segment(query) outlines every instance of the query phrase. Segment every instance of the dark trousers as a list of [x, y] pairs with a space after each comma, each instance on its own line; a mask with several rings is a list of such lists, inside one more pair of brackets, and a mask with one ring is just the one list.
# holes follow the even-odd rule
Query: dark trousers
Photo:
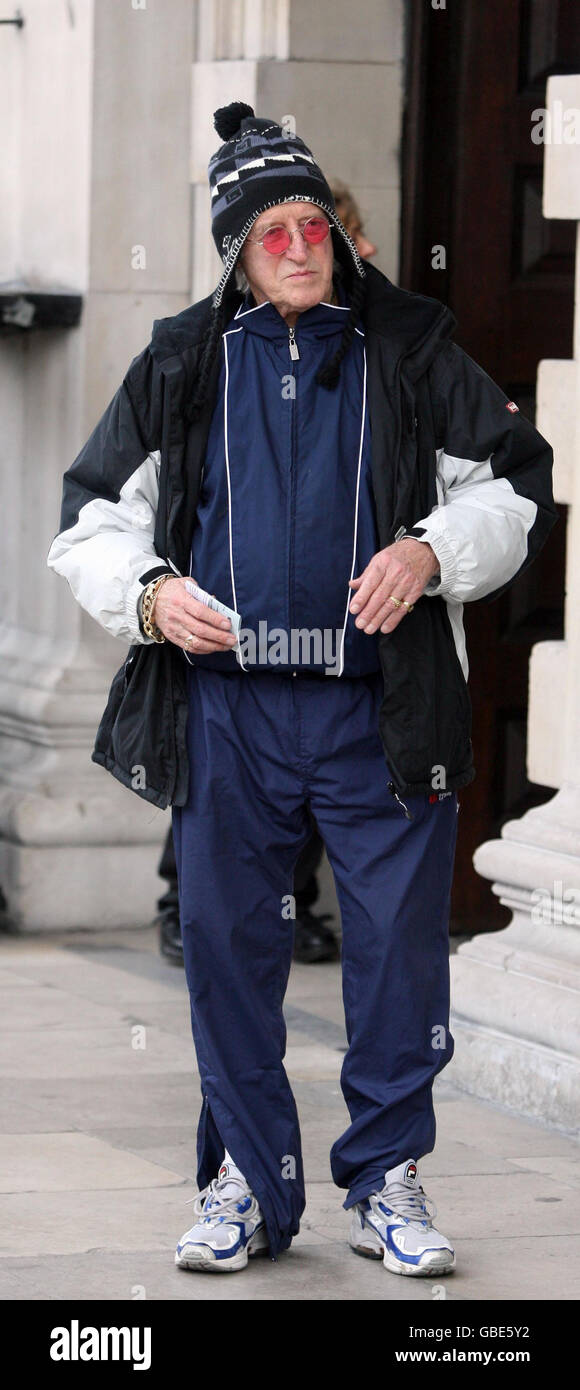
[[[299, 855], [294, 874], [294, 896], [296, 900], [297, 915], [314, 905], [319, 895], [319, 889], [316, 876], [323, 855], [324, 845], [313, 816], [310, 815], [312, 831], [310, 838]], [[178, 888], [173, 831], [170, 825], [167, 835], [158, 870], [160, 877], [166, 879], [169, 885], [166, 892], [158, 901], [158, 909], [174, 909], [178, 913]]]
[[197, 1183], [203, 1188], [216, 1174], [226, 1147], [250, 1184], [263, 1211], [273, 1256], [290, 1245], [306, 1202], [298, 1113], [284, 1064], [286, 1033], [283, 1004], [293, 953], [291, 901], [295, 863], [311, 836], [310, 810], [315, 815], [333, 871], [342, 918], [342, 979], [348, 1049], [342, 1065], [341, 1084], [351, 1122], [331, 1147], [330, 1162], [334, 1183], [347, 1190], [346, 1209], [383, 1185], [386, 1170], [433, 1150], [436, 1128], [432, 1097], [433, 1079], [452, 1058], [454, 1045], [449, 1029], [449, 905], [457, 828], [457, 793], [440, 798], [418, 795], [405, 798], [413, 820], [407, 820], [387, 787], [390, 776], [378, 730], [383, 677], [303, 679], [268, 674], [255, 675], [189, 669], [188, 745], [192, 771], [188, 805], [172, 808], [185, 968], [203, 1100], [197, 1140]]

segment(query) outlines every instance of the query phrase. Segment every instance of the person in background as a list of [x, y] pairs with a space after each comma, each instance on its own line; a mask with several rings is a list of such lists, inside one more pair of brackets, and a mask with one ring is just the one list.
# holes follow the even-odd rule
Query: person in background
[[[299, 856], [294, 875], [295, 925], [293, 959], [304, 964], [338, 959], [339, 951], [336, 935], [327, 924], [333, 915], [316, 913], [312, 910], [320, 892], [316, 875], [323, 857], [324, 847], [314, 816], [310, 815], [312, 830], [311, 838]], [[164, 957], [177, 965], [183, 966], [184, 960], [179, 911], [178, 881], [172, 827], [168, 831], [159, 866], [159, 876], [167, 881], [167, 890], [157, 901], [160, 952]], [[330, 182], [338, 216], [355, 245], [361, 259], [368, 259], [376, 254], [377, 248], [366, 235], [359, 207], [347, 185], [338, 179]]]
[[339, 180], [333, 180], [330, 185], [335, 202], [337, 214], [355, 245], [360, 258], [364, 260], [372, 258], [377, 252], [377, 248], [370, 240], [366, 234], [358, 205], [348, 186]]

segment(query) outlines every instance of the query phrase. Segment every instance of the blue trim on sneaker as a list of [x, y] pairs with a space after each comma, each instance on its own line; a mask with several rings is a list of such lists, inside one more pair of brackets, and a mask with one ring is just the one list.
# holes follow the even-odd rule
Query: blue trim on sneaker
[[[179, 1256], [188, 1245], [202, 1246], [206, 1244], [213, 1254], [216, 1260], [230, 1259], [238, 1253], [240, 1249], [244, 1249], [257, 1232], [265, 1227], [263, 1220], [250, 1232], [246, 1234], [245, 1224], [230, 1220], [227, 1224], [238, 1227], [240, 1234], [239, 1238], [235, 1245], [222, 1250], [213, 1248], [210, 1239], [206, 1242], [200, 1239], [193, 1241], [184, 1240], [178, 1243], [176, 1249]], [[203, 1225], [203, 1218], [198, 1224]]]
[[[417, 1255], [406, 1254], [397, 1247], [392, 1239], [391, 1232], [398, 1229], [403, 1229], [406, 1223], [402, 1223], [397, 1226], [394, 1225], [387, 1228], [387, 1238], [385, 1243], [389, 1251], [402, 1263], [417, 1265], [421, 1264], [422, 1255], [429, 1252], [423, 1252]], [[380, 1239], [383, 1240], [381, 1233], [377, 1231]]]

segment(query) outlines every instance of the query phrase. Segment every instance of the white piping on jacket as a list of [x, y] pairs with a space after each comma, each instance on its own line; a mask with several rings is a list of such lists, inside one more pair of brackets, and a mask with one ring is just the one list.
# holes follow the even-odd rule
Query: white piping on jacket
[[[364, 363], [363, 376], [361, 425], [357, 473], [353, 544], [352, 563], [349, 581], [353, 578], [356, 559], [356, 554], [360, 489], [360, 481], [363, 447], [366, 404], [366, 390], [367, 368], [366, 350], [363, 343], [363, 359]], [[344, 649], [346, 630], [349, 613], [349, 605], [354, 595], [352, 590], [348, 589], [344, 622], [342, 631], [341, 642], [340, 669], [337, 675], [341, 676], [344, 668]]]
[[[228, 492], [228, 525], [230, 570], [234, 611], [238, 612], [235, 582], [233, 556], [232, 513], [231, 498], [231, 483], [228, 432], [228, 402], [229, 368], [228, 350], [226, 340], [228, 333], [223, 334], [225, 369], [224, 412], [224, 435], [225, 457]], [[241, 669], [248, 673], [248, 668], [244, 666], [240, 650], [236, 655]], [[243, 331], [243, 328], [229, 331], [237, 333]]]
[[[259, 304], [247, 309], [242, 312], [242, 303], [234, 315], [234, 319], [239, 319], [255, 312], [256, 312], [272, 302], [267, 300]], [[324, 306], [339, 312], [346, 313], [350, 312], [349, 306], [331, 304], [325, 301], [321, 301], [316, 305], [310, 307], [315, 307]], [[355, 330], [360, 336], [365, 337], [364, 331], [355, 326]], [[228, 330], [231, 332], [236, 330]]]

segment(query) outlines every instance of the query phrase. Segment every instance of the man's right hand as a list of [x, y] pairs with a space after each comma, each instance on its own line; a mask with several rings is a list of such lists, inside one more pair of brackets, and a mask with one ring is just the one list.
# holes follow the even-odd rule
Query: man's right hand
[[153, 620], [167, 639], [191, 654], [204, 654], [232, 649], [236, 643], [236, 638], [231, 628], [230, 620], [222, 614], [216, 612], [191, 596], [185, 586], [185, 578], [176, 576], [167, 580], [160, 586], [154, 605]]

